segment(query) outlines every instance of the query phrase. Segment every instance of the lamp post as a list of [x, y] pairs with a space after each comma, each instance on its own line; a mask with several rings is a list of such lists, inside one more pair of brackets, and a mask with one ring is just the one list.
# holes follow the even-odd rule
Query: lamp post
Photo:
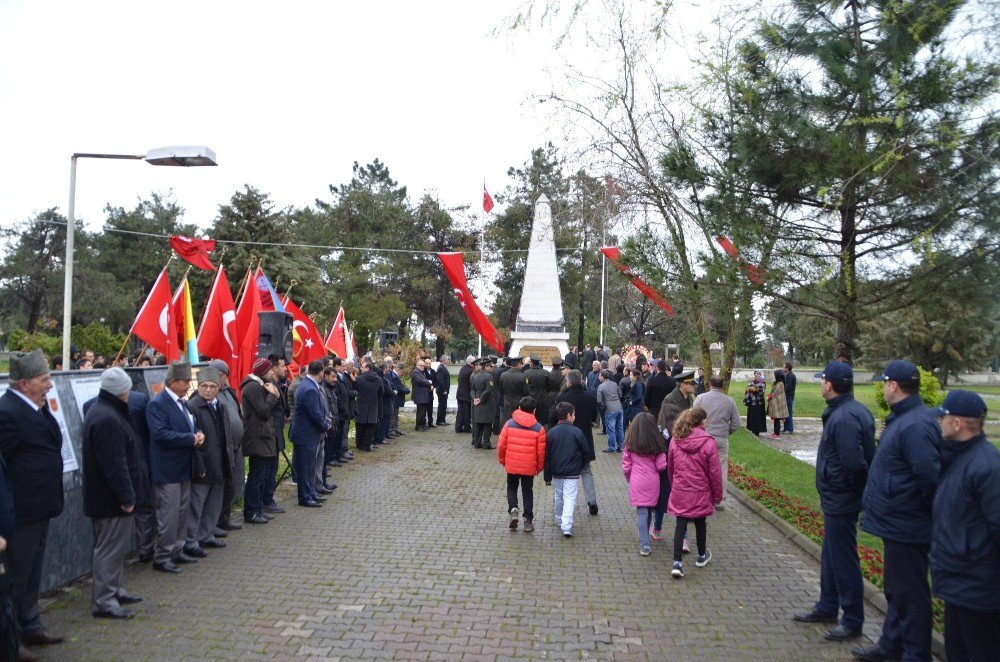
[[213, 150], [204, 146], [176, 146], [152, 149], [145, 155], [81, 153], [74, 153], [71, 158], [71, 167], [66, 242], [63, 317], [63, 339], [62, 348], [63, 370], [70, 370], [71, 322], [74, 248], [75, 218], [75, 200], [77, 161], [81, 158], [125, 160], [144, 160], [152, 165], [163, 166], [217, 166], [216, 156]]

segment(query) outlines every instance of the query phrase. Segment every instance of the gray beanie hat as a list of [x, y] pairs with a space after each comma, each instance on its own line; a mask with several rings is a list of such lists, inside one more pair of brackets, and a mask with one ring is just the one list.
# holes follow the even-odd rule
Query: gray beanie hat
[[220, 359], [214, 359], [209, 363], [208, 367], [212, 368], [229, 377], [230, 371], [228, 364], [224, 361]]
[[116, 396], [120, 396], [131, 391], [133, 385], [132, 380], [124, 370], [118, 367], [113, 367], [104, 371], [101, 376], [100, 388], [107, 391]]
[[41, 349], [36, 349], [29, 353], [22, 353], [20, 352], [11, 354], [9, 361], [9, 375], [8, 382], [14, 383], [20, 380], [27, 380], [49, 372], [48, 363]]

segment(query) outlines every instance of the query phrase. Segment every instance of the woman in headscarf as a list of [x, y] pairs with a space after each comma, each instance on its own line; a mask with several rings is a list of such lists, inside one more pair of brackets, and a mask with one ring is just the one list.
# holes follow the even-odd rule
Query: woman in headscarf
[[745, 391], [743, 401], [747, 408], [747, 419], [746, 426], [755, 436], [767, 431], [767, 425], [765, 409], [765, 394], [766, 382], [761, 371], [755, 370], [751, 381]]

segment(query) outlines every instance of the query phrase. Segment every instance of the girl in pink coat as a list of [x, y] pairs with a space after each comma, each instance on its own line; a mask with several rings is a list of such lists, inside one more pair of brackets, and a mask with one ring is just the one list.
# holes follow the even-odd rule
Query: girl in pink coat
[[695, 524], [698, 555], [696, 567], [705, 567], [711, 559], [711, 553], [706, 546], [706, 517], [714, 513], [714, 504], [721, 502], [723, 497], [721, 467], [715, 440], [704, 430], [704, 423], [707, 417], [706, 411], [698, 406], [684, 411], [675, 423], [667, 460], [671, 491], [668, 503], [668, 513], [677, 517], [674, 538], [674, 559], [672, 577], [679, 579], [684, 576], [681, 559], [683, 543], [689, 521]]
[[637, 527], [640, 539], [640, 554], [647, 557], [650, 553], [649, 528], [659, 497], [660, 487], [660, 472], [667, 468], [667, 459], [664, 450], [664, 439], [657, 427], [655, 419], [652, 414], [644, 412], [635, 417], [630, 424], [625, 439], [625, 444], [622, 460], [622, 467], [625, 478], [629, 484], [630, 505], [637, 508]]

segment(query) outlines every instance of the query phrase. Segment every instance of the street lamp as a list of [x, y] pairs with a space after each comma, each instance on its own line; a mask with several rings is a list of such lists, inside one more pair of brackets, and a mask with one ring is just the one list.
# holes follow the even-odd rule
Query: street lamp
[[71, 369], [70, 360], [72, 296], [75, 220], [74, 216], [77, 162], [81, 158], [128, 160], [144, 160], [152, 165], [163, 166], [217, 166], [216, 156], [213, 150], [204, 146], [175, 146], [153, 149], [143, 155], [116, 154], [74, 153], [71, 158], [71, 167], [65, 262], [63, 317], [63, 339], [62, 348], [63, 370]]

